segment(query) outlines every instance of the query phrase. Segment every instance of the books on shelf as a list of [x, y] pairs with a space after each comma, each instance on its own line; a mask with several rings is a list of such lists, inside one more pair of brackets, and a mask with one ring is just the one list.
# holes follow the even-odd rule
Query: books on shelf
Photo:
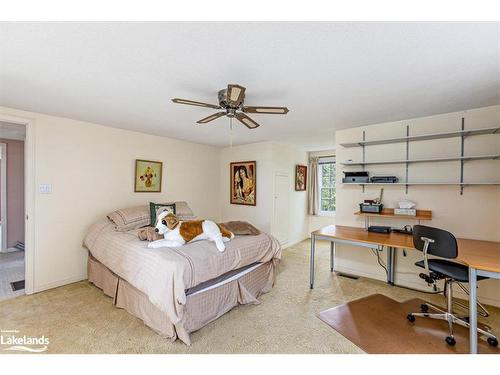
[[394, 214], [396, 215], [415, 216], [416, 216], [417, 212], [418, 211], [414, 208], [395, 208], [394, 210]]

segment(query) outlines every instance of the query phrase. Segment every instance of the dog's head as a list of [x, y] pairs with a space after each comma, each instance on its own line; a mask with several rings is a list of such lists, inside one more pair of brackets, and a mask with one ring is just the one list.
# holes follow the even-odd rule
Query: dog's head
[[163, 235], [169, 231], [169, 230], [173, 230], [179, 224], [179, 220], [176, 215], [173, 214], [168, 212], [169, 211], [164, 211], [158, 215], [157, 224], [156, 222], [155, 230], [158, 234]]

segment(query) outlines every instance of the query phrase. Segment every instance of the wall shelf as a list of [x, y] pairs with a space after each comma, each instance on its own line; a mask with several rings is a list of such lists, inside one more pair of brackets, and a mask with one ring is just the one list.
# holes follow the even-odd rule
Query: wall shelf
[[493, 134], [500, 134], [500, 126], [478, 129], [462, 130], [450, 132], [433, 133], [427, 134], [401, 137], [377, 140], [369, 141], [364, 141], [366, 140], [356, 142], [339, 144], [342, 146], [347, 148], [356, 147], [360, 147], [374, 145], [390, 144], [395, 143], [402, 143], [414, 141], [421, 141], [437, 139], [460, 137], [465, 137], [474, 135]]
[[486, 160], [500, 160], [500, 154], [495, 154], [493, 155], [464, 156], [451, 157], [439, 158], [419, 159], [401, 160], [387, 160], [383, 161], [363, 162], [352, 162], [348, 161], [341, 163], [342, 165], [349, 166], [378, 165], [396, 164], [417, 163], [427, 163], [438, 162], [461, 161]]
[[394, 214], [394, 208], [384, 208], [381, 213], [368, 213], [359, 211], [354, 213], [355, 215], [367, 217], [391, 218], [400, 218], [418, 220], [432, 220], [432, 211], [428, 210], [417, 210], [415, 216], [409, 215], [398, 215]]
[[445, 185], [462, 186], [485, 185], [500, 185], [500, 182], [409, 182], [387, 183], [360, 183], [352, 182], [350, 183], [340, 183], [343, 185], [347, 185], [370, 186], [368, 185], [377, 186], [387, 186], [394, 185], [396, 186], [405, 185], [409, 186], [414, 185]]

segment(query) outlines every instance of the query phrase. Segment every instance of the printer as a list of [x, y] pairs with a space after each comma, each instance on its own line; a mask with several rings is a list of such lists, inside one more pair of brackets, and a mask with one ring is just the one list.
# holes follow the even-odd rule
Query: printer
[[345, 175], [342, 180], [343, 183], [369, 183], [369, 177], [368, 172], [364, 171], [356, 172], [349, 172], [343, 171], [344, 175]]

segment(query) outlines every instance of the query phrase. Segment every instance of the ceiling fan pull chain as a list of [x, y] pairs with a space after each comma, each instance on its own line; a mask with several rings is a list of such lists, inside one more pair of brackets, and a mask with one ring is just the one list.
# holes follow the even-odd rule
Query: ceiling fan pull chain
[[230, 146], [232, 149], [233, 145], [233, 130], [232, 117], [230, 117]]

